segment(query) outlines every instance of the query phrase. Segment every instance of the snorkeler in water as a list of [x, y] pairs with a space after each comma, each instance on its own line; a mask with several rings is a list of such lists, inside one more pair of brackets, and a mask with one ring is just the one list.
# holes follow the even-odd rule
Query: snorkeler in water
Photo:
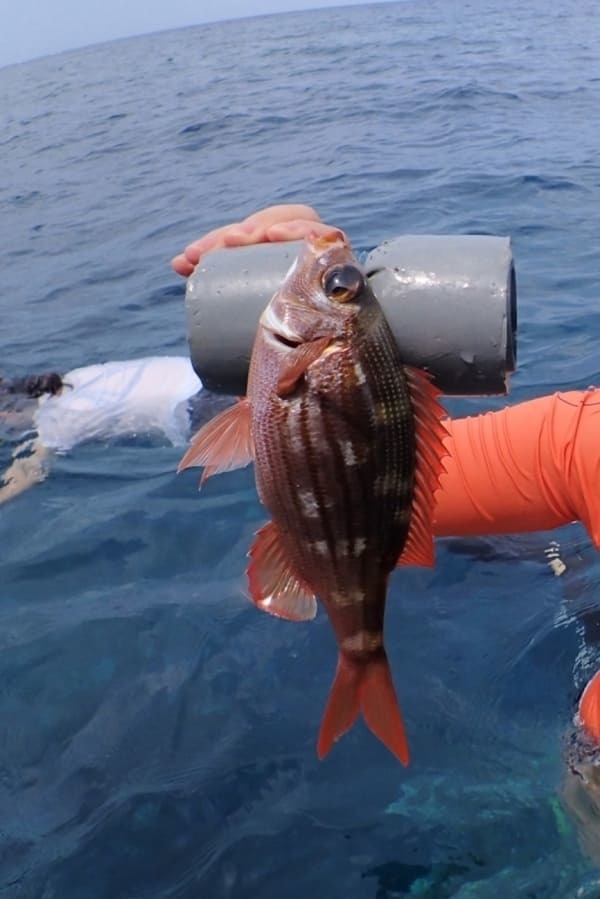
[[55, 372], [11, 380], [0, 380], [0, 436], [15, 446], [11, 464], [0, 477], [0, 504], [14, 498], [47, 476], [53, 453], [66, 453], [82, 443], [146, 434], [157, 435], [174, 445], [184, 446], [192, 432], [229, 401], [204, 390], [187, 356], [170, 356], [114, 361], [73, 369], [62, 376]]

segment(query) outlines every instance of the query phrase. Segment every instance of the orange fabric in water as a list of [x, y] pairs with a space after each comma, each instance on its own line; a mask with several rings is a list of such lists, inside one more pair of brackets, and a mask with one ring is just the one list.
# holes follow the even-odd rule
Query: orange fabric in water
[[474, 417], [445, 421], [450, 434], [444, 441], [450, 455], [443, 461], [447, 472], [442, 475], [437, 493], [434, 532], [438, 536], [501, 534], [549, 529], [577, 520], [582, 521], [596, 547], [600, 550], [600, 388], [554, 394]]
[[597, 672], [588, 683], [580, 699], [579, 708], [579, 712], [582, 723], [587, 732], [596, 742], [600, 742], [600, 672]]

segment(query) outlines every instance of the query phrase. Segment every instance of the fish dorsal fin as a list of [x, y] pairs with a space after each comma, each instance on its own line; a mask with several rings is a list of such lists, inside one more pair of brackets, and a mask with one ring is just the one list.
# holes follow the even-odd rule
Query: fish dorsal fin
[[443, 422], [446, 414], [438, 399], [440, 392], [433, 384], [427, 372], [406, 366], [405, 371], [408, 381], [415, 421], [416, 455], [415, 484], [411, 519], [406, 543], [397, 565], [417, 565], [433, 567], [435, 557], [433, 537], [434, 495], [439, 486], [440, 478], [445, 470], [441, 459], [448, 454], [443, 441], [448, 432]]
[[596, 742], [600, 742], [600, 672], [597, 672], [588, 683], [583, 692], [579, 702], [579, 713], [583, 727], [590, 737], [592, 737]]
[[251, 409], [247, 398], [240, 398], [237, 403], [220, 413], [204, 425], [193, 438], [190, 446], [178, 466], [178, 472], [190, 467], [204, 466], [204, 471], [200, 482], [201, 486], [207, 478], [215, 474], [236, 469], [250, 463], [254, 458], [254, 449], [251, 431]]
[[325, 336], [300, 345], [289, 353], [279, 375], [276, 390], [277, 395], [282, 398], [292, 393], [309, 366], [319, 358], [332, 340], [332, 336]]
[[257, 607], [275, 616], [295, 621], [313, 620], [317, 611], [316, 599], [310, 588], [299, 579], [291, 570], [282, 547], [278, 528], [272, 521], [258, 530], [255, 541], [248, 554], [251, 560], [246, 572], [248, 577], [250, 595]]

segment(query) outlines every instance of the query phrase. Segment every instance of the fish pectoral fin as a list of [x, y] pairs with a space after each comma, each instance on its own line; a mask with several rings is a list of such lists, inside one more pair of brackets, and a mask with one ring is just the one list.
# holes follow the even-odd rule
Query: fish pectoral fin
[[443, 442], [448, 433], [443, 421], [448, 416], [438, 399], [440, 392], [432, 383], [430, 375], [424, 371], [405, 366], [415, 419], [416, 459], [414, 494], [410, 524], [407, 539], [397, 565], [419, 565], [432, 568], [435, 557], [433, 534], [433, 526], [435, 507], [435, 493], [439, 486], [441, 476], [445, 470], [442, 460], [448, 453]]
[[368, 727], [396, 757], [405, 766], [409, 764], [409, 749], [404, 725], [398, 703], [387, 658], [384, 653], [363, 661], [356, 661], [340, 652], [336, 673], [322, 721], [317, 750], [319, 758], [323, 758], [332, 747], [334, 742], [350, 729], [361, 710]]
[[316, 599], [312, 590], [293, 573], [287, 560], [281, 542], [278, 528], [272, 521], [258, 530], [255, 541], [248, 554], [251, 560], [246, 572], [248, 577], [250, 595], [257, 607], [275, 616], [295, 621], [311, 620], [316, 616], [317, 608]]
[[583, 726], [588, 735], [596, 741], [600, 743], [600, 670], [592, 678], [586, 686], [581, 696], [579, 703], [579, 715]]
[[310, 365], [319, 358], [332, 341], [333, 335], [319, 338], [309, 342], [301, 344], [289, 353], [280, 373], [276, 388], [277, 395], [282, 398], [292, 393]]
[[207, 478], [215, 474], [236, 469], [250, 463], [254, 458], [254, 448], [251, 431], [251, 411], [250, 404], [246, 398], [240, 398], [237, 403], [220, 413], [201, 428], [192, 439], [191, 444], [178, 466], [178, 472], [190, 467], [204, 466], [204, 471], [200, 482], [201, 486]]

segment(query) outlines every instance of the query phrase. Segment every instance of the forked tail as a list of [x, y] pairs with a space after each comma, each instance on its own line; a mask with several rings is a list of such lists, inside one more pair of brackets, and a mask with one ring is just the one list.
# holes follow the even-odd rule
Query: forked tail
[[333, 743], [349, 730], [361, 711], [368, 727], [400, 761], [405, 766], [409, 764], [409, 749], [404, 726], [393, 684], [387, 657], [383, 652], [365, 661], [356, 661], [340, 652], [336, 673], [322, 721], [317, 748], [318, 756], [322, 759], [332, 747]]

